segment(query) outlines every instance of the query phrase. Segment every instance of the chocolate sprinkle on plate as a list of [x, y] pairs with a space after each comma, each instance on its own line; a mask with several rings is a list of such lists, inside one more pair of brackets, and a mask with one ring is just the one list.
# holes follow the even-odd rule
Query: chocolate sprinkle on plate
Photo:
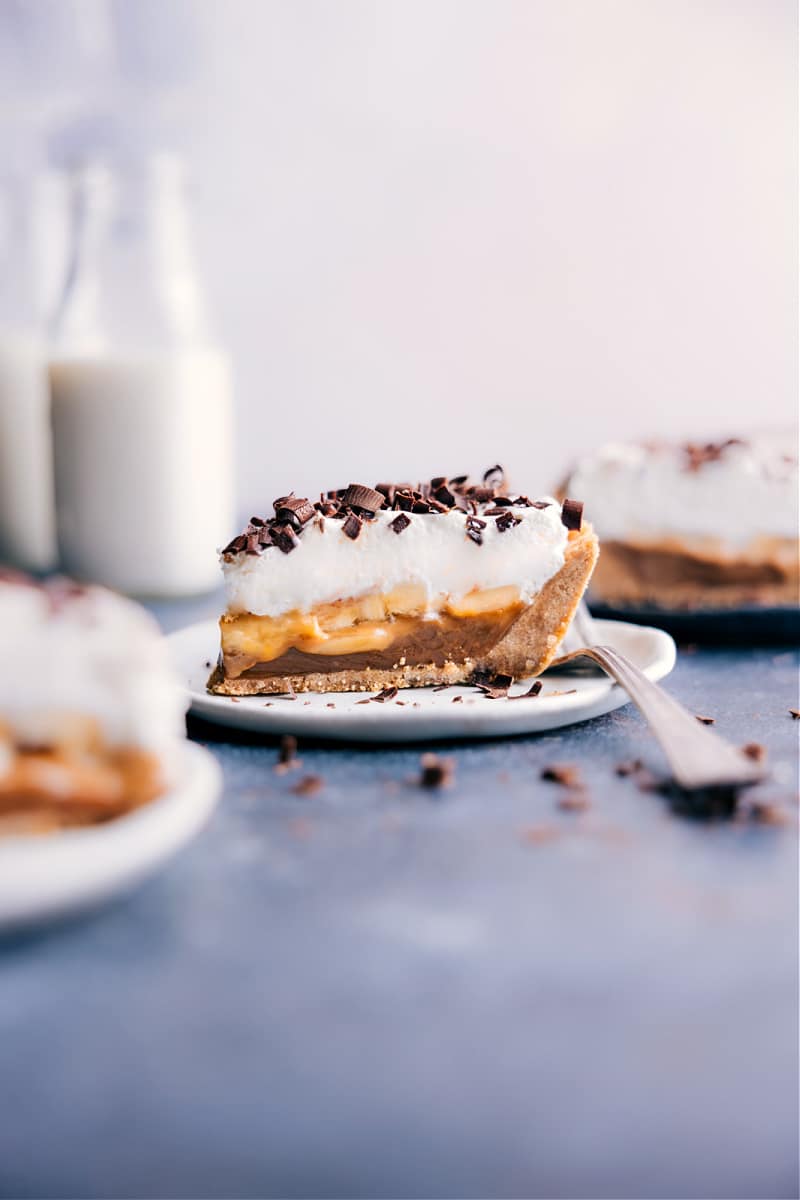
[[563, 811], [577, 812], [587, 810], [590, 806], [590, 802], [585, 793], [578, 791], [570, 792], [559, 798], [557, 802], [557, 807]]
[[281, 738], [279, 753], [279, 763], [285, 765], [290, 763], [296, 758], [297, 746], [297, 739], [293, 735], [285, 734]]
[[451, 784], [454, 776], [454, 761], [449, 758], [442, 758], [434, 753], [426, 753], [421, 756], [420, 765], [421, 765], [420, 786], [431, 789], [437, 789]]
[[582, 515], [584, 506], [582, 502], [570, 499], [565, 499], [562, 505], [561, 518], [563, 523], [568, 530], [575, 531], [580, 530], [582, 522]]
[[707, 725], [711, 725], [715, 723], [715, 718], [705, 715], [700, 715], [696, 714], [696, 720], [702, 724]]
[[791, 708], [788, 710], [793, 719], [800, 719], [800, 710]]
[[762, 762], [766, 757], [766, 749], [761, 743], [751, 742], [742, 746], [742, 752], [749, 758], [756, 762]]
[[380, 703], [384, 703], [395, 698], [398, 694], [398, 688], [393, 686], [384, 689], [377, 694], [369, 698], [372, 701]]
[[313, 774], [308, 774], [296, 782], [290, 790], [294, 795], [303, 797], [315, 794], [321, 790], [323, 786], [323, 780], [321, 776]]
[[525, 698], [532, 698], [537, 696], [541, 693], [543, 685], [540, 680], [535, 680], [526, 692], [513, 696], [507, 697], [511, 700], [519, 700]]
[[572, 764], [552, 764], [543, 768], [541, 772], [541, 779], [547, 781], [554, 782], [562, 786], [575, 788], [580, 787], [582, 782], [578, 768]]

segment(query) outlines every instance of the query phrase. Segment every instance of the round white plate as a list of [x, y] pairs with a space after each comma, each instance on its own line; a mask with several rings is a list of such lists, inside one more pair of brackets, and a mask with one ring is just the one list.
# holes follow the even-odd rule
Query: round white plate
[[[537, 698], [489, 700], [474, 688], [455, 685], [439, 691], [431, 688], [402, 689], [393, 701], [364, 703], [366, 693], [298, 693], [296, 700], [278, 696], [230, 697], [210, 695], [205, 685], [218, 652], [218, 626], [214, 620], [198, 623], [172, 634], [168, 639], [180, 673], [190, 693], [191, 711], [207, 720], [224, 725], [273, 734], [290, 733], [301, 736], [363, 742], [398, 742], [456, 738], [492, 737], [545, 731], [603, 715], [627, 703], [627, 693], [600, 674], [553, 672], [542, 675], [543, 690]], [[659, 629], [600, 619], [595, 625], [598, 642], [613, 645], [640, 667], [651, 680], [660, 680], [672, 670], [677, 655], [673, 638]], [[514, 682], [511, 695], [525, 692], [531, 680]], [[462, 696], [461, 702], [452, 703], [455, 696]]]
[[38, 836], [10, 836], [0, 840], [0, 931], [20, 927], [87, 910], [134, 888], [188, 842], [204, 825], [217, 803], [222, 787], [222, 774], [214, 756], [202, 747], [186, 742], [180, 747], [175, 786], [160, 798], [124, 817], [103, 825]]

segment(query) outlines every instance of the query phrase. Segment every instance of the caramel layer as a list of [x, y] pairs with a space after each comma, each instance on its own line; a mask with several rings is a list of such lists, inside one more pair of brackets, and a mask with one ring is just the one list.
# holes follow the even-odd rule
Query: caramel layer
[[292, 648], [273, 659], [243, 666], [240, 659], [224, 657], [226, 675], [244, 679], [315, 673], [330, 674], [343, 670], [389, 669], [399, 666], [425, 664], [440, 666], [447, 662], [461, 662], [478, 659], [488, 654], [510, 629], [522, 610], [518, 607], [487, 616], [458, 618], [443, 614], [431, 619], [405, 619], [396, 623], [403, 629], [399, 637], [392, 637], [388, 647], [342, 654], [320, 654]]
[[399, 663], [439, 662], [486, 652], [498, 641], [524, 608], [517, 587], [505, 587], [473, 592], [462, 598], [440, 597], [430, 601], [422, 589], [408, 586], [385, 595], [373, 595], [322, 606], [309, 613], [295, 611], [276, 617], [225, 614], [220, 623], [222, 659], [226, 677], [282, 675], [287, 662], [309, 664], [307, 669], [329, 673], [349, 664], [393, 666]]

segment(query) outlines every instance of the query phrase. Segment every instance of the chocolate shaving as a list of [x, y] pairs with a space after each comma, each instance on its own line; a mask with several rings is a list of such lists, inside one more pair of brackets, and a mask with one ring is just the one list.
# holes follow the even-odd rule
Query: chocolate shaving
[[793, 719], [800, 719], [800, 710], [792, 708], [788, 710]]
[[235, 554], [245, 549], [247, 544], [247, 537], [242, 534], [233, 538], [231, 542], [223, 549], [223, 554]]
[[741, 439], [731, 438], [718, 442], [709, 442], [704, 444], [686, 443], [683, 448], [686, 458], [686, 469], [691, 472], [696, 472], [705, 464], [719, 460], [727, 448], [733, 445], [744, 444]]
[[554, 782], [562, 786], [574, 788], [583, 786], [578, 768], [572, 764], [561, 764], [555, 763], [543, 768], [540, 776], [542, 780]]
[[642, 761], [638, 759], [622, 761], [615, 766], [615, 774], [621, 777], [626, 777], [637, 773], [642, 770], [643, 766]]
[[503, 468], [499, 463], [494, 466], [489, 468], [483, 475], [483, 482], [485, 486], [494, 490], [502, 486], [505, 479], [505, 473]]
[[541, 845], [546, 844], [556, 839], [560, 836], [560, 831], [553, 826], [541, 825], [526, 827], [520, 831], [520, 838], [525, 842], [532, 845]]
[[569, 792], [565, 795], [560, 797], [557, 802], [557, 807], [564, 811], [578, 812], [587, 810], [590, 806], [589, 798], [582, 792], [577, 791], [573, 792]]
[[272, 527], [271, 536], [273, 544], [279, 548], [283, 553], [287, 554], [296, 548], [299, 543], [297, 535], [291, 525], [286, 524]]
[[506, 698], [510, 687], [513, 682], [513, 676], [503, 674], [491, 675], [486, 672], [477, 672], [473, 677], [473, 683], [486, 698], [494, 700]]
[[[496, 518], [498, 531], [503, 532], [519, 523], [519, 517], [506, 511], [515, 505], [528, 508], [532, 502], [525, 496], [514, 497], [497, 494], [504, 481], [503, 467], [497, 464], [484, 473], [482, 485], [470, 485], [466, 475], [447, 477], [441, 474], [419, 484], [383, 482], [374, 487], [352, 483], [346, 488], [321, 492], [316, 503], [292, 493], [274, 499], [274, 516], [268, 518], [253, 516], [244, 531], [231, 540], [221, 553], [227, 558], [242, 553], [256, 556], [274, 545], [287, 554], [294, 549], [306, 526], [313, 523], [321, 533], [325, 531], [324, 518], [342, 521], [346, 537], [358, 538], [363, 520], [371, 520], [380, 509], [387, 508], [401, 514], [414, 513], [425, 515], [462, 511], [470, 516], [465, 533], [475, 544], [482, 545], [486, 516]], [[390, 525], [396, 534], [407, 528], [407, 521], [395, 518]], [[545, 508], [549, 502], [537, 501], [534, 507]], [[565, 512], [576, 502], [565, 501]]]
[[707, 725], [711, 725], [715, 723], [715, 718], [705, 715], [696, 715], [696, 720], [702, 724]]
[[457, 695], [452, 698], [451, 703], [462, 702], [463, 700], [463, 696], [459, 695]]
[[408, 527], [411, 523], [410, 519], [404, 512], [400, 512], [389, 524], [393, 531], [397, 534], [402, 533], [404, 529]]
[[276, 773], [283, 774], [292, 769], [301, 766], [301, 760], [296, 756], [297, 746], [297, 739], [291, 735], [283, 735], [281, 739], [278, 761], [275, 765], [274, 769]]
[[503, 688], [507, 689], [513, 682], [513, 676], [506, 674], [497, 674], [483, 669], [479, 669], [473, 672], [471, 679], [472, 684], [479, 688], [489, 687], [494, 688]]
[[315, 507], [308, 499], [289, 496], [274, 501], [275, 513], [278, 520], [288, 523], [297, 523], [300, 528], [313, 518], [316, 511]]
[[571, 531], [580, 530], [582, 522], [582, 515], [584, 506], [582, 502], [565, 498], [562, 505], [561, 519], [566, 528]]
[[375, 488], [385, 499], [387, 507], [392, 508], [398, 485], [391, 483], [378, 483]]
[[454, 507], [456, 502], [455, 497], [443, 481], [439, 486], [432, 488], [432, 498], [443, 505], [445, 510]]
[[398, 489], [395, 495], [393, 508], [408, 512], [412, 510], [414, 502], [414, 496], [411, 489]]
[[345, 519], [342, 528], [343, 533], [352, 540], [356, 540], [361, 532], [363, 521], [355, 512], [350, 512]]
[[398, 694], [398, 687], [389, 687], [384, 689], [379, 693], [369, 698], [372, 701], [380, 703], [384, 703], [395, 698]]
[[751, 742], [742, 746], [742, 753], [755, 762], [761, 762], [765, 760], [766, 756], [766, 749], [761, 743]]
[[346, 490], [341, 498], [343, 506], [359, 509], [372, 515], [383, 507], [385, 498], [380, 491], [363, 485], [351, 483]]
[[521, 523], [521, 518], [506, 510], [501, 512], [501, 515], [497, 516], [495, 521], [498, 531], [502, 533], [513, 527]]
[[454, 777], [454, 761], [449, 758], [442, 758], [434, 753], [427, 753], [422, 755], [420, 760], [421, 772], [419, 783], [423, 788], [436, 789], [450, 785]]
[[542, 501], [535, 501], [530, 504], [530, 506], [536, 509], [541, 510], [545, 509], [551, 506], [550, 502]]
[[535, 680], [529, 689], [523, 693], [507, 697], [511, 700], [517, 700], [525, 698], [530, 698], [538, 696], [541, 692], [543, 686], [541, 680]]
[[756, 823], [777, 826], [788, 824], [788, 815], [779, 807], [773, 803], [755, 800], [748, 803], [743, 814], [749, 820]]
[[294, 784], [290, 790], [294, 795], [302, 797], [309, 796], [317, 793], [322, 789], [324, 782], [320, 775], [310, 774], [303, 777]]
[[469, 515], [466, 520], [466, 536], [477, 545], [482, 545], [483, 541], [483, 530], [486, 526], [487, 522], [473, 515]]
[[293, 761], [296, 757], [297, 745], [297, 738], [288, 734], [281, 737], [279, 753], [279, 763], [283, 764], [287, 764]]

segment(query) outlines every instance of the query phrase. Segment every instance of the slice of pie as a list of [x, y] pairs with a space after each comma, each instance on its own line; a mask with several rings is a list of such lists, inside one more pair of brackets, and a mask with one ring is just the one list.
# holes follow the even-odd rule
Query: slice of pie
[[211, 692], [232, 695], [310, 691], [352, 691], [464, 682], [485, 671], [521, 677], [542, 672], [552, 660], [592, 573], [599, 548], [592, 527], [582, 521], [582, 505], [575, 501], [535, 500], [505, 491], [501, 468], [491, 469], [480, 486], [471, 486], [465, 477], [438, 477], [423, 485], [356, 485], [322, 495], [317, 503], [291, 495], [275, 500], [273, 517], [256, 518], [220, 553], [228, 607], [220, 622], [221, 653], [208, 685]]
[[607, 444], [579, 462], [563, 486], [564, 493], [581, 495], [589, 506], [603, 546], [603, 554], [592, 581], [592, 597], [615, 607], [701, 610], [758, 606], [796, 606], [800, 600], [800, 556], [798, 552], [798, 463], [796, 430], [704, 443]]
[[0, 572], [0, 650], [4, 667], [0, 675], [0, 834], [36, 833], [108, 821], [156, 798], [170, 782], [177, 742], [185, 735], [183, 696], [156, 623], [138, 605], [101, 588], [79, 586], [60, 579], [41, 585], [22, 575]]

